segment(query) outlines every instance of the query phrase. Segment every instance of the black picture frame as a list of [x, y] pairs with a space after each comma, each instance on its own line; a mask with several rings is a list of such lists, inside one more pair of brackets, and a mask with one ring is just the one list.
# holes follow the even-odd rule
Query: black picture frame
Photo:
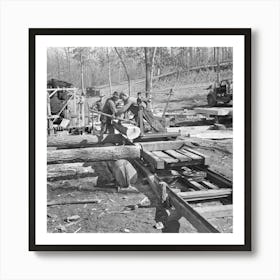
[[[39, 28], [31, 28], [29, 31], [29, 250], [32, 251], [252, 251], [251, 242], [251, 29], [246, 28], [230, 29], [226, 28], [210, 29], [115, 29], [61, 29]], [[35, 223], [35, 194], [36, 190], [35, 185], [35, 172], [36, 168], [35, 157], [35, 150], [36, 146], [35, 135], [35, 100], [36, 96], [35, 91], [35, 77], [36, 73], [35, 64], [35, 40], [38, 35], [129, 35], [153, 35], [151, 36], [163, 35], [243, 35], [245, 40], [244, 58], [245, 102], [245, 113], [244, 111], [245, 121], [244, 134], [245, 152], [244, 157], [245, 165], [245, 176], [244, 180], [245, 186], [244, 191], [245, 205], [244, 218], [245, 224], [244, 241], [243, 245], [142, 245], [43, 245], [37, 245], [35, 241], [36, 240], [35, 231], [36, 226]]]

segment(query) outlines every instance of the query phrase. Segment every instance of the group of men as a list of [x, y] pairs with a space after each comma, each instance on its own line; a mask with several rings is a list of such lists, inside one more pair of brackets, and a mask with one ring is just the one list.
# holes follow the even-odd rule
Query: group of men
[[[146, 102], [143, 100], [140, 91], [137, 95], [137, 98], [131, 97], [126, 93], [122, 92], [118, 93], [116, 90], [112, 95], [112, 96], [107, 99], [102, 108], [101, 103], [101, 98], [96, 105], [96, 109], [102, 112], [100, 119], [101, 123], [101, 134], [108, 133], [114, 133], [114, 129], [112, 125], [112, 117], [107, 116], [105, 115], [109, 115], [115, 117], [120, 117], [127, 114], [129, 112], [133, 113], [133, 118], [137, 125], [138, 117], [138, 113], [141, 106], [146, 108]], [[121, 107], [120, 104], [124, 104]]]
[[95, 109], [101, 112], [100, 120], [101, 122], [101, 135], [108, 133], [114, 133], [114, 128], [112, 122], [114, 117], [121, 118], [125, 117], [127, 120], [129, 111], [133, 116], [130, 120], [134, 120], [136, 125], [138, 126], [140, 125], [139, 112], [141, 109], [142, 117], [146, 122], [145, 123], [146, 125], [145, 130], [152, 129], [157, 132], [162, 132], [165, 130], [163, 126], [160, 121], [155, 118], [152, 113], [148, 106], [148, 102], [151, 101], [143, 97], [141, 92], [137, 92], [137, 97], [131, 97], [128, 93], [115, 91], [105, 102], [102, 107], [102, 95], [95, 105]]

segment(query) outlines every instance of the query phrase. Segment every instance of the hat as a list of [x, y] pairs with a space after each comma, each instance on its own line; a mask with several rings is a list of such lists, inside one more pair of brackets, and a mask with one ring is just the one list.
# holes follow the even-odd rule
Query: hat
[[117, 91], [113, 92], [113, 95], [111, 96], [115, 97], [119, 97], [119, 93]]
[[128, 93], [124, 92], [120, 92], [120, 96], [129, 96]]

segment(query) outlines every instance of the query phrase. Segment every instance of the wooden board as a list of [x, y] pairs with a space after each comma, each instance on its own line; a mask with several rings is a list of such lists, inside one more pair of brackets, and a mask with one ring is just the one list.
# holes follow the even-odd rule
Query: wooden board
[[182, 154], [177, 151], [173, 150], [165, 150], [164, 152], [173, 157], [176, 159], [177, 159], [182, 162], [189, 161], [191, 161], [191, 158], [187, 157], [187, 156]]
[[206, 188], [204, 186], [197, 182], [193, 180], [188, 180], [189, 183], [193, 188], [201, 190], [205, 190]]
[[232, 116], [233, 108], [231, 107], [220, 107], [204, 108], [200, 108], [198, 107], [194, 109], [196, 113], [201, 114], [203, 114], [209, 116]]
[[205, 165], [209, 165], [210, 164], [209, 160], [210, 161], [208, 156], [206, 156], [203, 154], [194, 149], [193, 149], [187, 145], [186, 145], [181, 148], [185, 149], [190, 152], [197, 155], [202, 157], [202, 159], [203, 157], [205, 162], [204, 163]]
[[184, 199], [188, 200], [197, 199], [209, 199], [221, 197], [227, 196], [231, 194], [232, 192], [230, 189], [226, 188], [227, 189], [211, 190], [197, 191], [189, 192], [191, 191], [178, 193], [178, 195]]
[[194, 160], [203, 160], [203, 157], [193, 153], [184, 148], [185, 149], [181, 149], [178, 151], [185, 155], [189, 157]]
[[161, 151], [153, 151], [152, 153], [159, 158], [163, 160], [168, 164], [173, 163], [177, 163], [178, 161], [178, 160], [171, 157], [165, 153]]
[[204, 181], [200, 182], [208, 188], [211, 189], [218, 189], [220, 188], [210, 182], [205, 180]]
[[160, 141], [154, 142], [140, 143], [141, 146], [144, 151], [154, 151], [171, 150], [175, 150], [179, 149], [185, 145], [185, 141], [181, 140], [180, 141], [176, 140], [174, 141]]
[[150, 165], [156, 169], [165, 169], [165, 161], [154, 154], [152, 152], [148, 151], [143, 151], [142, 149], [141, 154], [141, 155], [145, 161], [147, 161]]

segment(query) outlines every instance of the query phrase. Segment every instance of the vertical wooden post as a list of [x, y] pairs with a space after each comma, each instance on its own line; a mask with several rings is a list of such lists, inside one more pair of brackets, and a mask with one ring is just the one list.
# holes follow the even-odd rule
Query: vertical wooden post
[[217, 68], [216, 73], [217, 71], [217, 83], [221, 82], [220, 81], [220, 47], [216, 47], [216, 54]]
[[85, 125], [85, 98], [82, 94], [81, 99], [81, 108], [82, 126], [84, 129]]
[[77, 124], [77, 116], [76, 118], [77, 114], [77, 102], [76, 91], [75, 89], [73, 95], [74, 93], [74, 103], [73, 105], [75, 118], [73, 118], [73, 126], [76, 126]]
[[48, 125], [47, 129], [48, 131], [48, 135], [53, 135], [54, 133], [52, 120], [49, 117], [51, 116], [51, 112], [50, 99], [48, 91], [47, 92], [47, 119]]
[[144, 135], [144, 131], [143, 118], [143, 108], [140, 107], [138, 113], [138, 121], [140, 128], [140, 136], [143, 136]]

